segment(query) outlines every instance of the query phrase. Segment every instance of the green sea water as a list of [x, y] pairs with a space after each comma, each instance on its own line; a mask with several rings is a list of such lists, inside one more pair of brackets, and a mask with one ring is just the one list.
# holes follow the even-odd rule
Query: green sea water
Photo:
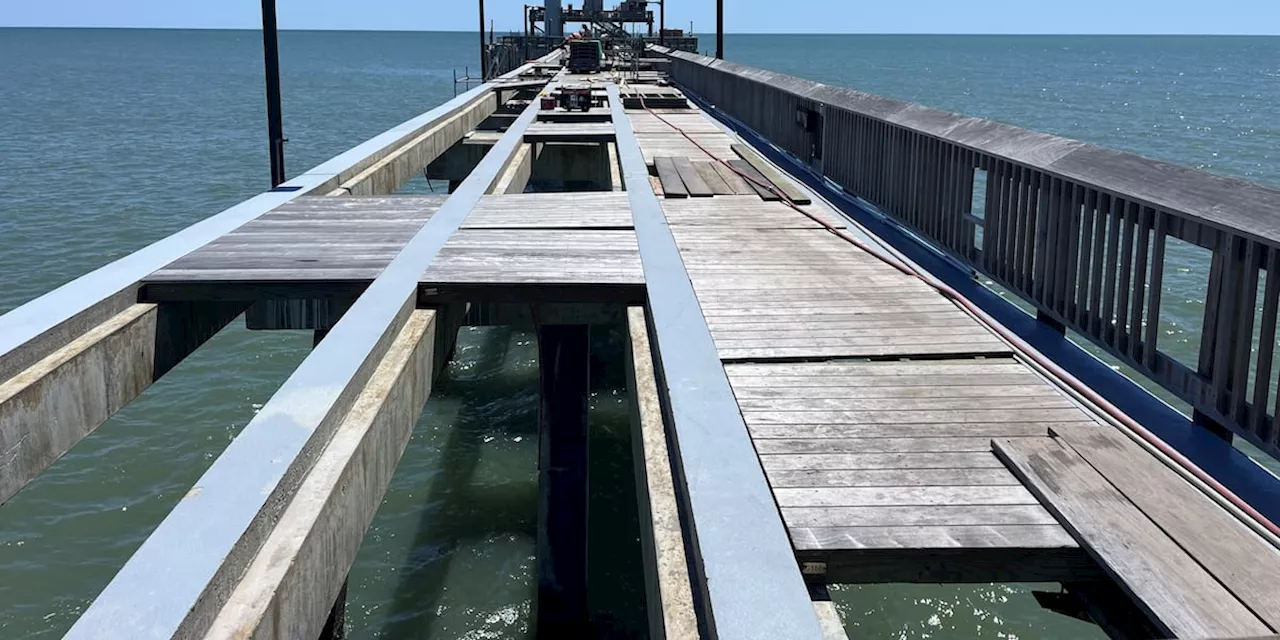
[[[259, 33], [219, 31], [0, 30], [0, 313], [265, 189], [268, 178]], [[1280, 39], [1187, 37], [729, 36], [725, 46], [731, 60], [996, 119], [1280, 187]], [[536, 346], [525, 328], [464, 329], [456, 356], [421, 420], [353, 571], [348, 612], [352, 638], [525, 638], [528, 634], [536, 511]], [[235, 322], [0, 509], [0, 638], [59, 636], [311, 348], [310, 334], [249, 332]], [[287, 32], [280, 35], [288, 169], [292, 176], [453, 96], [452, 71], [474, 64], [470, 34]], [[1091, 626], [1039, 609], [1025, 585], [937, 586], [880, 585], [839, 587], [833, 594], [853, 634], [873, 638], [1049, 638], [1097, 635]], [[1194, 357], [1207, 264], [1192, 250], [1171, 254], [1161, 347], [1179, 357]], [[626, 448], [626, 397], [615, 374], [593, 388], [592, 419], [602, 428], [592, 452]], [[634, 585], [622, 585], [616, 593], [594, 594], [597, 609], [627, 611]], [[642, 622], [622, 616], [612, 624], [619, 637], [633, 637]], [[599, 336], [601, 349], [619, 348], [618, 334]], [[626, 519], [603, 503], [594, 517]], [[632, 551], [624, 545], [601, 548], [625, 560]]]

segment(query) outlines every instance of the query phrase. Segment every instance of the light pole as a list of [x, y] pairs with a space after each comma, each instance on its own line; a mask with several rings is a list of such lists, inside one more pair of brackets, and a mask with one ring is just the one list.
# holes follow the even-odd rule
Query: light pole
[[275, 0], [262, 0], [263, 37], [270, 161], [271, 167], [271, 183], [273, 189], [285, 181], [284, 146], [285, 139], [283, 135], [277, 28]]

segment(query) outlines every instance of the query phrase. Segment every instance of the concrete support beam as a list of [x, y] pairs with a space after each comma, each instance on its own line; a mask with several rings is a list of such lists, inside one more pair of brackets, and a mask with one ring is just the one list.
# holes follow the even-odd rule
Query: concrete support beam
[[458, 141], [496, 111], [498, 104], [495, 93], [488, 93], [453, 115], [414, 138], [343, 183], [326, 195], [382, 195], [394, 193], [412, 178], [422, 173], [429, 164], [448, 150]]
[[631, 344], [629, 355], [628, 377], [637, 495], [651, 638], [657, 640], [666, 639], [699, 638], [698, 621], [693, 603], [683, 535], [658, 387], [644, 309], [640, 307], [627, 308], [627, 321]]
[[610, 190], [616, 192], [623, 191], [623, 180], [621, 174], [621, 169], [619, 163], [616, 143], [611, 142], [606, 143], [607, 159], [609, 164], [610, 182]]
[[134, 304], [77, 337], [0, 384], [0, 504], [10, 498], [35, 477], [112, 416], [241, 312], [243, 304], [213, 303], [168, 303], [160, 305]]
[[533, 154], [533, 144], [523, 144], [517, 151], [509, 164], [501, 175], [490, 193], [497, 194], [515, 194], [522, 193], [529, 181], [532, 172]]
[[431, 389], [436, 349], [437, 316], [434, 310], [413, 311], [309, 473], [305, 476], [295, 495], [211, 626], [207, 637], [221, 638], [286, 639], [319, 637], [338, 596]]

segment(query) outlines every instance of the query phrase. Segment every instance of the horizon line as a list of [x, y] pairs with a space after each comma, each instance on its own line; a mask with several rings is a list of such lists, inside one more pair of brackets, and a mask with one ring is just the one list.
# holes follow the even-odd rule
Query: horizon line
[[[1280, 37], [1280, 33], [1178, 33], [1162, 32], [1132, 33], [1108, 32], [1085, 33], [1047, 32], [962, 32], [940, 33], [892, 31], [846, 32], [779, 32], [742, 31], [738, 32], [726, 32], [725, 36], [744, 35], [848, 36], [961, 36], [982, 37], [987, 36], [1042, 37], [1046, 36], [1095, 37]], [[243, 27], [192, 26], [48, 25], [0, 25], [0, 29], [41, 29], [96, 30], [213, 31], [231, 31], [260, 32], [261, 28]], [[401, 29], [279, 28], [280, 32], [393, 33], [429, 33], [474, 34], [477, 30], [431, 29]], [[508, 31], [494, 30], [495, 35], [521, 34], [521, 31]], [[693, 36], [715, 36], [715, 31], [693, 34]]]

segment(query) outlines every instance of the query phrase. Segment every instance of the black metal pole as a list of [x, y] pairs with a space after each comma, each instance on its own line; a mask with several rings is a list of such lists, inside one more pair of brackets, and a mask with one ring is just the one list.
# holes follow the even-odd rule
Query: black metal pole
[[271, 171], [271, 183], [273, 188], [286, 181], [284, 159], [284, 140], [282, 128], [282, 116], [276, 14], [275, 0], [262, 0], [262, 7], [264, 58]]
[[716, 48], [716, 58], [720, 59], [724, 59], [724, 13], [723, 0], [717, 0], [717, 25]]
[[659, 41], [660, 46], [665, 46], [665, 0], [664, 0], [659, 4], [660, 10]]
[[485, 5], [484, 0], [479, 0], [479, 27], [480, 49], [480, 59], [481, 79], [487, 79], [487, 57], [486, 44]]

